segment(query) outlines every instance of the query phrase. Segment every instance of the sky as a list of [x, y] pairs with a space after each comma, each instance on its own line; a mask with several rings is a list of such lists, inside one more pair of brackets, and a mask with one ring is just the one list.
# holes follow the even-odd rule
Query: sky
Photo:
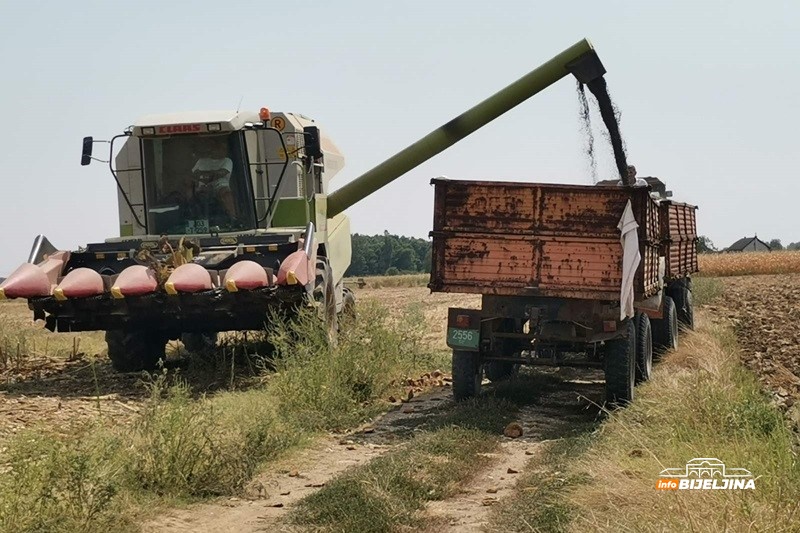
[[[641, 175], [662, 177], [677, 199], [698, 205], [698, 231], [722, 248], [745, 236], [800, 242], [800, 152], [797, 148], [800, 119], [800, 3], [789, 1], [577, 1], [573, 2], [503, 1], [286, 2], [254, 1], [22, 2], [0, 1], [0, 71], [2, 75], [0, 146], [2, 191], [0, 277], [25, 261], [35, 235], [44, 234], [61, 250], [118, 235], [117, 199], [114, 181], [105, 164], [79, 165], [81, 139], [88, 134], [101, 139], [120, 133], [141, 115], [195, 110], [267, 108], [304, 114], [317, 120], [346, 156], [346, 168], [331, 182], [334, 190], [587, 36], [607, 69], [608, 86], [619, 111], [629, 159]], [[593, 183], [581, 127], [574, 78], [557, 83], [349, 209], [353, 233], [390, 233], [426, 238], [432, 224], [433, 177], [581, 184]], [[610, 147], [595, 116], [599, 180], [615, 177]]]

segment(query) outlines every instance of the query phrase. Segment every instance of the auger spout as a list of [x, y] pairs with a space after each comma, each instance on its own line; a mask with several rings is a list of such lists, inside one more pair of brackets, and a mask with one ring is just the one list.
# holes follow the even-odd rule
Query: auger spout
[[333, 217], [351, 206], [467, 136], [564, 77], [571, 73], [583, 84], [602, 76], [606, 72], [588, 39], [583, 39], [524, 76], [445, 124], [329, 195], [327, 200], [328, 216]]

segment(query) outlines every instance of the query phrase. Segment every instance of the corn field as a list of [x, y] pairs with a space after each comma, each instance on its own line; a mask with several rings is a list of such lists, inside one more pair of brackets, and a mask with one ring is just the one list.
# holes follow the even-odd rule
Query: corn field
[[778, 251], [774, 252], [752, 252], [705, 254], [699, 254], [700, 276], [734, 276], [747, 275], [770, 274], [800, 273], [800, 251]]

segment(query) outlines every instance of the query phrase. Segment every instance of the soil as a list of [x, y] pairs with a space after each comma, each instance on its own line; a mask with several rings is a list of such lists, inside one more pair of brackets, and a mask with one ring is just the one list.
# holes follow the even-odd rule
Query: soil
[[800, 274], [733, 277], [723, 278], [724, 296], [707, 307], [713, 315], [731, 320], [735, 328], [744, 364], [755, 372], [766, 389], [771, 392], [780, 406], [791, 409], [794, 417], [800, 410], [800, 350]]

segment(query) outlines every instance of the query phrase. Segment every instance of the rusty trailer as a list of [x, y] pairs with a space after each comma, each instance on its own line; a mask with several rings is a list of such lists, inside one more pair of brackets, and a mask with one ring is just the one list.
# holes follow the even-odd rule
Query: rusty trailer
[[[693, 206], [655, 199], [650, 187], [587, 186], [509, 182], [460, 181], [438, 178], [431, 181], [435, 188], [432, 267], [429, 286], [432, 291], [482, 294], [482, 309], [450, 309], [448, 319], [448, 344], [453, 350], [454, 393], [458, 399], [477, 394], [484, 372], [492, 382], [512, 376], [519, 365], [590, 366], [605, 368], [607, 400], [613, 404], [632, 401], [634, 383], [648, 379], [652, 367], [653, 341], [661, 350], [677, 345], [677, 299], [686, 318], [686, 304], [691, 305], [689, 274], [696, 271], [696, 254], [692, 254], [696, 232]], [[628, 205], [636, 223], [635, 244], [627, 253], [641, 257], [630, 282], [635, 312], [621, 302], [624, 277], [632, 275], [622, 265], [631, 264], [621, 240], [620, 223]]]

